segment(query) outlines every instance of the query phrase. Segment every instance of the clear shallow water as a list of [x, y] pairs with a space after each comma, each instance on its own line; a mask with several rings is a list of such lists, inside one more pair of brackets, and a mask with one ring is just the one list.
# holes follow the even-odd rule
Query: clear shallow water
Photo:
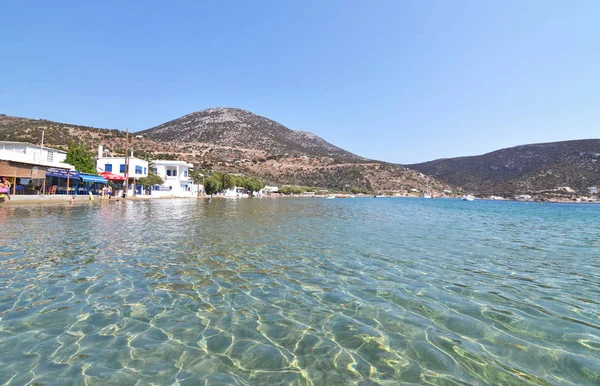
[[0, 384], [87, 385], [170, 384], [211, 385], [230, 384], [357, 385], [394, 384], [600, 384], [600, 206], [404, 199], [358, 199], [336, 200], [310, 199], [251, 199], [243, 200], [173, 200], [66, 206], [15, 206], [0, 209]]

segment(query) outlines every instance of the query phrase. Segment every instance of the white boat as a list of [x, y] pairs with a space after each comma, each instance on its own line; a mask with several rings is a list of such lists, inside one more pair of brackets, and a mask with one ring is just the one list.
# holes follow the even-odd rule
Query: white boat
[[426, 193], [424, 193], [422, 197], [426, 199], [430, 199], [434, 197], [432, 196], [431, 192], [429, 182], [427, 182], [427, 189]]
[[475, 199], [476, 198], [472, 195], [464, 195], [462, 198], [463, 201], [474, 201]]
[[330, 196], [326, 196], [325, 199], [334, 199], [337, 197], [334, 195], [328, 195]]

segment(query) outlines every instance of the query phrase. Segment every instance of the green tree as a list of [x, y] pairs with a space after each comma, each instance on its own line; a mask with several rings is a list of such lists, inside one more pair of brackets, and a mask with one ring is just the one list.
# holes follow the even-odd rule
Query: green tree
[[158, 175], [156, 173], [156, 168], [154, 163], [153, 162], [149, 162], [148, 169], [148, 175], [149, 176], [138, 179], [138, 183], [146, 188], [152, 186], [158, 185], [162, 185], [164, 182], [162, 178]]
[[150, 172], [147, 177], [143, 177], [139, 179], [138, 178], [138, 183], [143, 186], [146, 187], [158, 185], [162, 185], [164, 183], [163, 179], [159, 176], [151, 172]]
[[194, 185], [203, 185], [203, 189], [205, 189], [204, 185], [205, 183], [204, 178], [205, 180], [205, 172], [204, 172], [198, 167], [199, 168], [195, 167], [189, 171], [189, 175]]
[[232, 188], [237, 185], [236, 184], [236, 177], [228, 173], [221, 173], [221, 189], [223, 189], [223, 190]]
[[205, 184], [204, 188], [206, 193], [209, 194], [213, 194], [218, 192], [222, 189], [221, 180], [219, 175], [213, 175], [205, 179]]
[[193, 183], [196, 184], [201, 184], [203, 183], [204, 173], [199, 169], [194, 168], [189, 171], [189, 175], [192, 180]]
[[261, 190], [264, 186], [261, 181], [257, 178], [255, 177], [249, 178], [251, 179], [244, 178], [243, 184], [240, 186], [242, 186], [246, 189], [252, 192], [257, 192]]
[[86, 149], [85, 142], [76, 143], [71, 141], [68, 145], [67, 155], [64, 162], [68, 164], [72, 165], [79, 171], [83, 173], [91, 174], [96, 175], [97, 173], [94, 155]]

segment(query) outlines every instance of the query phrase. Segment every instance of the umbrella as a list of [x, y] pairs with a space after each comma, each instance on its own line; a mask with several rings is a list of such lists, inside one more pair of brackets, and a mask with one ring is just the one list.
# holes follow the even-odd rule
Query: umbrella
[[101, 172], [100, 175], [101, 176], [106, 179], [112, 181], [125, 181], [126, 179], [126, 178], [117, 174], [114, 174], [110, 172]]

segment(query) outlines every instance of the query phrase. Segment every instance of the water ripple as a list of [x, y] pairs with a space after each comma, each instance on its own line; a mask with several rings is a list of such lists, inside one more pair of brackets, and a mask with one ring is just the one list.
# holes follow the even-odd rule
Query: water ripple
[[528, 206], [522, 204], [399, 199], [311, 200], [252, 200], [184, 200], [1, 207], [0, 224], [4, 225], [0, 253], [0, 384], [152, 384], [209, 385], [432, 384], [436, 385], [493, 384], [600, 384], [600, 277], [597, 251], [600, 246], [599, 206], [558, 205]]

